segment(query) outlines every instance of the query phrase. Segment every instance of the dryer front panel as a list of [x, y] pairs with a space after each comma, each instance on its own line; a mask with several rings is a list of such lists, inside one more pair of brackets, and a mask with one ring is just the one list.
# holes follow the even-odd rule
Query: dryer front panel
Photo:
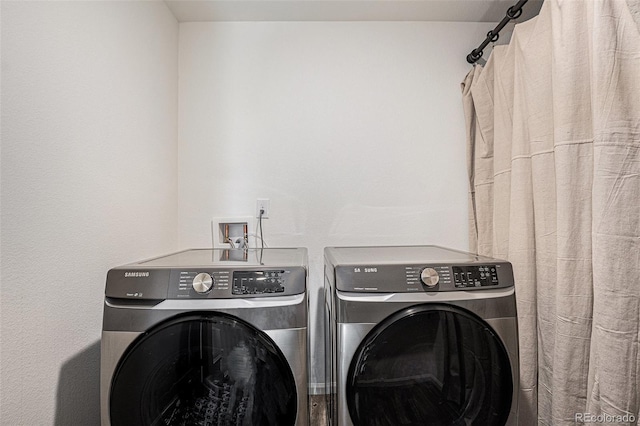
[[205, 312], [180, 316], [160, 324], [138, 338], [120, 360], [112, 379], [109, 404], [110, 426], [151, 425], [292, 425], [296, 424], [298, 402], [295, 379], [284, 355], [269, 336], [246, 322], [226, 314]]
[[437, 425], [444, 426], [470, 425], [487, 426], [504, 426], [510, 414], [514, 386], [509, 356], [500, 338], [485, 321], [465, 309], [443, 304], [423, 304], [404, 309], [393, 314], [373, 328], [362, 340], [351, 359], [345, 382], [345, 395], [350, 421], [357, 426]]

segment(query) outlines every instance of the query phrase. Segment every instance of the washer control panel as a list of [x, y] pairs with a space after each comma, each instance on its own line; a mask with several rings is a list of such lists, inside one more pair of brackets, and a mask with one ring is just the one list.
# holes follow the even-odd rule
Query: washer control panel
[[235, 271], [233, 274], [232, 294], [237, 295], [259, 294], [272, 293], [282, 293], [285, 291], [286, 271], [282, 270], [271, 270], [269, 271]]
[[[307, 289], [308, 268], [307, 250], [303, 248], [247, 249], [242, 250], [238, 249], [198, 249], [186, 250], [147, 260], [113, 268], [108, 271], [105, 288], [105, 301], [127, 300], [128, 304], [154, 304], [164, 300], [244, 299], [249, 298], [282, 297], [305, 294]], [[207, 309], [208, 304], [198, 302], [197, 306]], [[241, 301], [237, 306], [244, 306]]]
[[266, 297], [299, 294], [304, 292], [306, 288], [306, 269], [295, 267], [289, 268], [241, 269], [212, 269], [208, 268], [198, 269], [172, 269], [167, 296], [170, 299], [191, 299], [208, 298], [212, 299], [244, 297]]
[[205, 297], [209, 294], [219, 294], [228, 291], [229, 287], [229, 272], [225, 271], [210, 271], [202, 272], [199, 270], [186, 270], [181, 271], [172, 271], [172, 284], [169, 289], [169, 298], [180, 298], [194, 296], [201, 296]]

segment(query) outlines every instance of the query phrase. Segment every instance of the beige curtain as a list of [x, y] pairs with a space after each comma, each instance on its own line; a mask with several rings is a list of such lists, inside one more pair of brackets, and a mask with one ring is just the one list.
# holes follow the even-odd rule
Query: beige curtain
[[516, 26], [509, 46], [496, 46], [484, 67], [475, 66], [462, 82], [463, 102], [467, 123], [471, 251], [510, 260], [514, 266], [519, 324], [521, 370], [520, 374], [519, 425], [567, 425], [586, 424], [637, 425], [640, 408], [640, 35], [636, 0], [546, 0], [538, 17]]

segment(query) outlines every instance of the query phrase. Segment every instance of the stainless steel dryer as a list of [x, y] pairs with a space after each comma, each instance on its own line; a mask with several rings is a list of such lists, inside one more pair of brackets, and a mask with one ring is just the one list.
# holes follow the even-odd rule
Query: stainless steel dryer
[[242, 250], [204, 249], [185, 251], [112, 269], [107, 274], [101, 352], [101, 417], [103, 426], [184, 425], [275, 425], [308, 426], [307, 356], [307, 249], [258, 249]]
[[328, 409], [331, 425], [356, 426], [440, 425], [445, 426], [496, 426], [513, 425], [516, 421], [518, 385], [518, 342], [515, 298], [511, 263], [435, 246], [325, 248], [326, 358]]

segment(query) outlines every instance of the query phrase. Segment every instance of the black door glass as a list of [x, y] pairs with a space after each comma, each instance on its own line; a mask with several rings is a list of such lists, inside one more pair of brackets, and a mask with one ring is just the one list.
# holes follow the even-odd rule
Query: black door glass
[[373, 329], [360, 344], [351, 362], [347, 378], [347, 404], [354, 426], [398, 426], [402, 425], [429, 426], [502, 426], [506, 423], [511, 406], [513, 387], [512, 374], [508, 355], [501, 341], [492, 329], [477, 316], [465, 310], [448, 305], [431, 304], [415, 306], [393, 314]]
[[230, 425], [237, 426], [272, 425], [277, 426], [294, 425], [296, 417], [297, 399], [294, 377], [282, 353], [269, 337], [249, 324], [236, 318], [221, 314], [204, 313], [178, 317], [156, 327], [137, 340], [119, 363], [112, 383], [110, 403], [111, 426], [195, 426]]

